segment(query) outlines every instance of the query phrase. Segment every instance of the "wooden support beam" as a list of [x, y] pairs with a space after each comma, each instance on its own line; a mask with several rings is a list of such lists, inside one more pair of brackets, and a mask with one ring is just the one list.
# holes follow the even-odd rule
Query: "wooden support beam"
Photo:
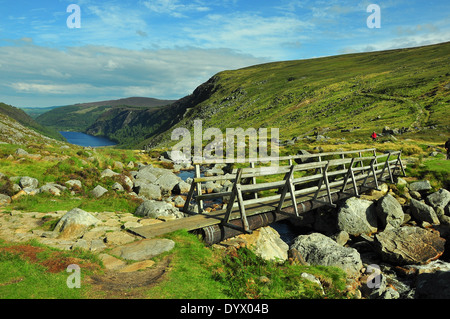
[[237, 226], [230, 224], [231, 213], [232, 213], [235, 200], [237, 199], [241, 218], [243, 227], [238, 229], [242, 231], [242, 232], [249, 233], [253, 232], [249, 228], [248, 221], [245, 213], [245, 209], [244, 202], [242, 194], [241, 185], [240, 185], [242, 177], [242, 168], [237, 170], [235, 181], [232, 190], [229, 203], [228, 202], [227, 209], [223, 220], [221, 225], [234, 228], [238, 227]]
[[285, 184], [282, 190], [279, 203], [277, 209], [278, 214], [282, 209], [287, 192], [289, 191], [296, 216], [298, 217], [299, 215], [295, 196], [294, 191], [295, 193], [295, 188], [292, 181], [293, 181], [293, 177], [294, 165], [292, 165], [289, 172], [285, 177]]
[[[196, 182], [197, 197], [202, 195], [202, 189], [201, 182]], [[200, 170], [200, 166], [201, 165], [197, 164], [195, 166], [195, 178], [200, 178], [201, 174]], [[202, 213], [204, 208], [203, 202], [204, 201], [200, 199], [197, 201], [198, 205], [198, 209], [199, 213]]]

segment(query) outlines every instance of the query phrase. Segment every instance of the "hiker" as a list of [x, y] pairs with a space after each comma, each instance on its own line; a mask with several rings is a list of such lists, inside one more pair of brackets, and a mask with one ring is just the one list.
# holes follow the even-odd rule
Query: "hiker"
[[445, 146], [445, 148], [447, 152], [447, 160], [450, 160], [450, 138], [446, 141]]
[[375, 141], [376, 141], [377, 137], [377, 135], [375, 131], [374, 131], [371, 136], [372, 140]]

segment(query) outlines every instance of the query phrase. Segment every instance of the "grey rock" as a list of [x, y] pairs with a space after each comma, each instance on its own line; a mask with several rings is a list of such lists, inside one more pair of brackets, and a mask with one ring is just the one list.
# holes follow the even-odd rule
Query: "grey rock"
[[97, 185], [91, 192], [94, 197], [98, 198], [102, 196], [107, 192], [109, 191], [100, 185]]
[[81, 234], [90, 226], [96, 225], [100, 221], [89, 213], [83, 210], [78, 208], [74, 208], [68, 212], [59, 220], [54, 229], [53, 232], [56, 233], [60, 232], [68, 236], [77, 236]]
[[440, 189], [436, 192], [429, 195], [428, 195], [426, 199], [430, 206], [431, 206], [436, 209], [438, 207], [445, 208], [448, 204], [450, 201], [450, 193], [448, 190], [441, 188], [443, 189]]
[[21, 156], [25, 156], [29, 154], [28, 152], [20, 148], [18, 148], [15, 152], [15, 154]]
[[431, 189], [432, 188], [430, 182], [427, 180], [423, 181], [420, 181], [414, 182], [409, 185], [409, 189], [412, 191], [426, 191]]
[[120, 183], [116, 182], [111, 186], [111, 189], [116, 191], [119, 192], [123, 192], [124, 190], [123, 186]]
[[348, 233], [344, 231], [341, 231], [339, 232], [331, 237], [331, 238], [335, 240], [337, 244], [341, 245], [339, 246], [344, 246], [348, 241], [350, 238]]
[[332, 239], [320, 233], [313, 233], [308, 235], [301, 235], [296, 238], [291, 248], [297, 250], [308, 264], [314, 265], [333, 266], [341, 268], [350, 276], [358, 276], [362, 266], [361, 258], [356, 249], [340, 246]]
[[11, 197], [7, 195], [3, 194], [0, 194], [0, 206], [4, 206], [9, 204], [10, 202], [11, 204]]
[[422, 202], [411, 198], [410, 203], [410, 210], [413, 217], [417, 220], [421, 222], [427, 222], [433, 225], [439, 225], [440, 223], [437, 215], [433, 208]]
[[175, 151], [167, 151], [163, 153], [162, 154], [163, 157], [170, 160], [175, 163], [179, 164], [182, 163], [191, 163], [191, 161], [190, 156], [188, 156], [182, 152], [177, 150]]
[[376, 207], [376, 211], [379, 218], [384, 228], [388, 225], [395, 227], [400, 227], [404, 220], [404, 213], [402, 207], [396, 199], [392, 195], [388, 194], [378, 201]]
[[93, 251], [101, 251], [107, 248], [106, 244], [105, 244], [103, 239], [95, 239], [91, 241], [90, 250]]
[[120, 174], [113, 171], [110, 169], [106, 169], [101, 173], [100, 177], [102, 178], [107, 177], [112, 177]]
[[134, 260], [138, 261], [150, 259], [164, 252], [169, 251], [174, 248], [175, 244], [172, 240], [166, 239], [146, 239], [135, 242], [115, 248], [110, 253], [117, 256], [127, 260]]
[[38, 187], [39, 183], [39, 182], [37, 179], [26, 176], [20, 179], [19, 184], [22, 188], [27, 188], [27, 187], [35, 189]]
[[157, 217], [174, 216], [180, 218], [184, 217], [183, 213], [169, 203], [161, 201], [146, 200], [137, 208], [135, 214], [137, 216], [144, 217], [159, 218]]
[[135, 182], [135, 190], [138, 195], [150, 200], [160, 200], [162, 197], [161, 190], [159, 186], [153, 184], [149, 184], [140, 182]]
[[343, 206], [341, 206], [338, 212], [338, 229], [345, 231], [351, 235], [369, 234], [377, 231], [377, 217], [374, 203], [370, 201], [353, 197], [347, 200], [346, 200]]
[[160, 186], [161, 190], [163, 194], [168, 194], [170, 195], [174, 187], [180, 182], [180, 178], [174, 174], [172, 173], [170, 174], [165, 174], [158, 177], [155, 183]]
[[387, 262], [396, 265], [425, 264], [432, 260], [441, 256], [444, 251], [445, 240], [440, 237], [438, 233], [427, 230], [420, 227], [410, 226], [405, 226], [403, 227], [387, 229], [380, 233], [375, 235], [375, 245], [383, 260]]
[[153, 183], [156, 181], [157, 177], [148, 170], [143, 169], [143, 170], [138, 171], [134, 176], [135, 180], [138, 181], [144, 181], [147, 183]]
[[40, 187], [40, 192], [44, 192], [49, 193], [55, 196], [59, 196], [61, 195], [61, 191], [60, 188], [51, 183], [47, 183], [47, 184]]
[[279, 233], [276, 230], [269, 226], [260, 228], [256, 233], [255, 231], [255, 238], [254, 244], [250, 248], [255, 254], [266, 260], [283, 261], [287, 260], [289, 247], [280, 237]]
[[177, 194], [183, 194], [188, 193], [192, 185], [184, 181], [180, 181], [180, 182], [176, 184], [172, 191], [172, 193]]
[[67, 187], [73, 188], [75, 186], [81, 188], [82, 186], [82, 185], [81, 181], [77, 180], [70, 180], [65, 183], [65, 184], [69, 186]]
[[176, 196], [173, 201], [175, 205], [175, 207], [179, 207], [180, 208], [184, 207], [185, 203], [185, 200], [180, 196]]

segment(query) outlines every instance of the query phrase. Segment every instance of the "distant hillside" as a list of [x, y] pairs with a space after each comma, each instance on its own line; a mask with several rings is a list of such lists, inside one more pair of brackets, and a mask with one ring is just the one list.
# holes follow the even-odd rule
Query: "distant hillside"
[[382, 132], [386, 126], [411, 136], [443, 140], [450, 136], [449, 106], [450, 102], [450, 42], [440, 44], [414, 48], [344, 55], [312, 59], [268, 63], [231, 71], [220, 72], [196, 88], [192, 94], [170, 104], [165, 101], [159, 107], [101, 106], [104, 102], [74, 105], [55, 109], [37, 118], [40, 123], [63, 129], [79, 130], [95, 135], [102, 135], [114, 140], [123, 148], [146, 148], [171, 144], [171, 131], [177, 127], [187, 128], [193, 133], [193, 123], [195, 119], [203, 119], [203, 129], [214, 127], [226, 133], [226, 128], [279, 128], [281, 141], [320, 133], [334, 138], [357, 139], [363, 138], [368, 139], [372, 131]]
[[68, 130], [69, 131], [78, 131], [85, 132], [87, 128], [91, 126], [103, 113], [120, 106], [124, 106], [138, 108], [152, 108], [159, 107], [173, 103], [173, 100], [160, 100], [152, 98], [136, 97], [132, 97], [123, 99], [103, 101], [77, 104], [55, 108], [37, 117], [36, 121], [42, 125], [54, 128], [60, 131]]
[[181, 120], [161, 134], [155, 134], [139, 145], [153, 146], [170, 141], [170, 134], [175, 127], [184, 127], [191, 130], [195, 119], [203, 119], [203, 128], [216, 127], [225, 132], [226, 128], [279, 128], [281, 140], [323, 132], [329, 137], [356, 138], [368, 138], [372, 131], [382, 132], [384, 127], [396, 128], [411, 135], [427, 138], [443, 140], [450, 136], [450, 42], [422, 47], [336, 56], [313, 59], [270, 63], [249, 67], [233, 71], [220, 72], [203, 84], [190, 96], [177, 102], [178, 114], [169, 109], [159, 117], [176, 118]]
[[42, 125], [38, 123], [33, 119], [26, 113], [21, 109], [15, 107], [4, 103], [0, 103], [0, 113], [5, 115], [13, 119], [22, 125], [26, 127], [34, 130], [41, 134], [61, 141], [65, 140], [61, 134], [57, 131], [51, 128]]
[[32, 118], [35, 119], [42, 114], [61, 106], [53, 106], [51, 107], [21, 107], [22, 110], [26, 113]]

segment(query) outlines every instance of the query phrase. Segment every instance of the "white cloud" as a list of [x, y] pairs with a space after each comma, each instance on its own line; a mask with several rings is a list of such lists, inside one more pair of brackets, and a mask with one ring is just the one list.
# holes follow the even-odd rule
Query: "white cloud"
[[190, 12], [205, 12], [210, 10], [210, 8], [197, 2], [190, 2], [187, 4], [182, 3], [178, 0], [153, 0], [149, 1], [144, 1], [143, 3], [147, 8], [156, 13], [161, 14], [167, 14], [173, 17], [178, 18], [186, 17], [186, 14]]
[[49, 94], [57, 94], [55, 95], [63, 94], [67, 95], [68, 94], [76, 94], [80, 92], [85, 92], [94, 88], [88, 84], [42, 84], [32, 83], [18, 82], [10, 84], [10, 87], [19, 93], [26, 93]]
[[28, 96], [34, 105], [60, 105], [59, 100], [72, 98], [73, 102], [95, 101], [100, 97], [108, 96], [114, 98], [133, 96], [144, 96], [165, 99], [177, 99], [189, 94], [199, 85], [218, 72], [230, 69], [234, 69], [265, 62], [266, 60], [247, 55], [239, 54], [229, 49], [202, 49], [190, 47], [154, 50], [133, 50], [101, 46], [74, 47], [63, 50], [30, 45], [0, 47], [0, 61], [8, 61], [8, 64], [3, 64], [0, 74], [0, 96], [7, 97], [12, 101], [4, 101], [14, 105], [14, 101]]

